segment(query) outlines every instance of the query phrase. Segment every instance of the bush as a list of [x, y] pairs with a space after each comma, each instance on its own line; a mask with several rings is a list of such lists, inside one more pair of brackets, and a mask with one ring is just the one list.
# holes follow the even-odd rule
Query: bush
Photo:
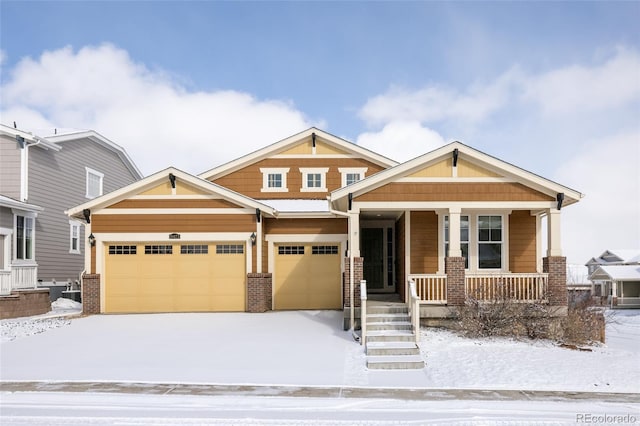
[[594, 307], [591, 299], [585, 298], [570, 301], [568, 309], [567, 317], [563, 319], [563, 343], [575, 345], [586, 344], [597, 342], [605, 342], [605, 327], [606, 323], [604, 315], [603, 309]]

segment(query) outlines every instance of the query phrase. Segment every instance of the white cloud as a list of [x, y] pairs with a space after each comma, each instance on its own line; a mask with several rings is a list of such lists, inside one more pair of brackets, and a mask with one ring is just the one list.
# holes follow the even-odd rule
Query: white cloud
[[388, 124], [379, 132], [368, 132], [360, 134], [357, 139], [357, 144], [387, 157], [401, 162], [406, 161], [433, 150], [441, 146], [445, 143], [444, 139], [436, 132], [428, 128], [424, 127], [417, 121], [395, 121]]
[[191, 92], [160, 71], [153, 71], [131, 59], [126, 51], [108, 44], [96, 47], [85, 47], [76, 52], [70, 47], [44, 53], [37, 59], [26, 58], [19, 62], [2, 88], [3, 100], [0, 118], [5, 125], [17, 121], [20, 128], [31, 130], [41, 128], [65, 127], [93, 129], [126, 148], [145, 175], [172, 165], [193, 173], [198, 173], [286, 137], [314, 124], [290, 103], [278, 100], [259, 100], [249, 94], [233, 91]]

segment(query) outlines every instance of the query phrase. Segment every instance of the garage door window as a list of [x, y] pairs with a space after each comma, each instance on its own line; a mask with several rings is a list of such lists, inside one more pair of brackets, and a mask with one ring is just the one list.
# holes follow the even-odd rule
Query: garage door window
[[173, 254], [173, 249], [172, 251], [173, 246], [171, 245], [145, 245], [145, 254]]
[[304, 246], [279, 246], [278, 249], [278, 254], [281, 255], [304, 255]]
[[312, 246], [312, 254], [317, 255], [333, 255], [338, 254], [338, 246], [332, 245], [329, 245], [325, 246]]
[[244, 252], [244, 246], [241, 244], [225, 244], [223, 245], [216, 245], [216, 254], [243, 254]]
[[208, 254], [208, 245], [181, 245], [181, 254]]
[[112, 255], [135, 255], [137, 252], [137, 246], [135, 245], [110, 245], [109, 248], [109, 254]]

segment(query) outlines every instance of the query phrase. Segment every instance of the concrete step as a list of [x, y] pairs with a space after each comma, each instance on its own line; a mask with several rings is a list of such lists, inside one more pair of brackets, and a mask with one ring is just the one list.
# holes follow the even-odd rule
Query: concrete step
[[382, 322], [371, 322], [367, 321], [367, 331], [380, 331], [384, 330], [407, 331], [412, 331], [412, 326], [411, 322], [407, 321]]
[[409, 331], [383, 330], [367, 330], [366, 341], [369, 342], [415, 342], [415, 334]]
[[367, 318], [367, 323], [386, 322], [401, 322], [410, 321], [409, 315], [402, 313], [395, 313], [391, 314], [368, 314], [366, 318]]
[[367, 356], [386, 356], [409, 355], [419, 355], [420, 351], [417, 345], [413, 342], [366, 342], [366, 352]]
[[402, 304], [392, 305], [367, 305], [367, 314], [386, 314], [401, 313], [408, 314], [408, 306]]
[[424, 361], [420, 355], [404, 355], [402, 356], [372, 356], [367, 358], [367, 368], [372, 369], [422, 369], [425, 365]]

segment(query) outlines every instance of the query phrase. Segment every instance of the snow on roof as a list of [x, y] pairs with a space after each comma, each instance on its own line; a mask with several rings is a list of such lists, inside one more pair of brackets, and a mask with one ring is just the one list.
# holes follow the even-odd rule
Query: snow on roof
[[[598, 263], [602, 264], [613, 263], [640, 263], [640, 249], [611, 249], [607, 250], [603, 253], [596, 259]], [[620, 261], [612, 261], [607, 259], [612, 255], [622, 260]]]
[[329, 212], [329, 204], [327, 200], [315, 200], [293, 199], [274, 199], [270, 200], [258, 200], [261, 202], [271, 207], [280, 212]]
[[613, 280], [636, 280], [640, 281], [640, 265], [610, 265], [608, 266], [601, 266], [594, 273], [594, 275], [598, 274], [598, 271], [602, 271]]

